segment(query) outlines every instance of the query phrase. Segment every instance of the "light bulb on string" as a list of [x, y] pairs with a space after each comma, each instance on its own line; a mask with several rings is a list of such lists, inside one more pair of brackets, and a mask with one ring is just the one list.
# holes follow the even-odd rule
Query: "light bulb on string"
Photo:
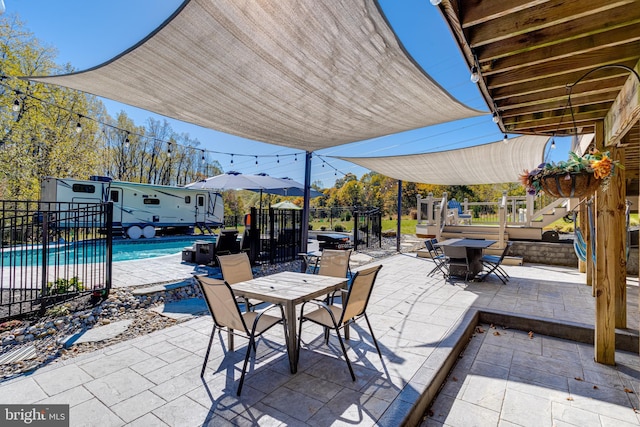
[[294, 154], [294, 161], [298, 162], [297, 161], [297, 154]]
[[129, 148], [130, 142], [129, 137], [129, 133], [127, 130], [124, 142], [124, 146], [125, 148]]
[[204, 150], [200, 150], [202, 151], [201, 160], [201, 161], [204, 165], [205, 161], [205, 152]]
[[279, 164], [280, 163], [279, 156], [280, 155], [276, 155], [277, 159], [277, 163]]
[[255, 156], [255, 165], [258, 165], [258, 156]]
[[556, 144], [554, 139], [552, 137], [551, 149], [556, 149]]
[[493, 123], [496, 123], [496, 125], [499, 121], [499, 116], [496, 110], [493, 114], [492, 119]]
[[82, 125], [80, 121], [80, 120], [82, 117], [83, 116], [78, 116], [78, 119], [75, 130], [76, 132], [76, 133], [80, 134], [82, 131]]
[[14, 101], [12, 106], [12, 110], [15, 112], [17, 112], [19, 111], [21, 106], [20, 101], [17, 96]]
[[476, 83], [478, 83], [480, 79], [480, 77], [477, 66], [474, 65], [471, 70], [471, 74], [470, 78], [471, 82]]
[[234, 163], [233, 154], [229, 155], [231, 156], [230, 164], [233, 165]]
[[508, 139], [508, 135], [506, 134], [504, 134], [503, 141], [504, 144], [508, 144], [509, 140]]
[[171, 143], [168, 143], [167, 153], [167, 157], [169, 157], [170, 159], [172, 151], [171, 150]]

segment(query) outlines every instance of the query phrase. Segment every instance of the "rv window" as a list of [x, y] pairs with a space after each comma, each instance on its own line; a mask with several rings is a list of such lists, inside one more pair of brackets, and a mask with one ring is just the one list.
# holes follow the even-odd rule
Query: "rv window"
[[119, 201], [119, 192], [115, 190], [112, 190], [110, 193], [110, 198], [112, 202], [118, 203]]
[[191, 200], [191, 198], [188, 194], [186, 197], [185, 195], [185, 204], [190, 204]]
[[95, 193], [95, 185], [83, 184], [73, 184], [72, 189], [73, 192], [80, 193]]
[[155, 198], [146, 198], [142, 200], [145, 205], [158, 205], [160, 204], [160, 200]]
[[198, 206], [202, 207], [203, 205], [204, 207], [204, 197], [200, 196], [199, 195], [197, 202], [198, 202]]

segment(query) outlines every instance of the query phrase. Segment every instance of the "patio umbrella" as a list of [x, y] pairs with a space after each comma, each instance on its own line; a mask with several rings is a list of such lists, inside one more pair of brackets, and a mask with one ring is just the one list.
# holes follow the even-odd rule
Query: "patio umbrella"
[[271, 204], [271, 208], [276, 209], [286, 209], [301, 210], [302, 208], [293, 203], [289, 201], [281, 201], [283, 202], [276, 203], [272, 205]]
[[[282, 182], [282, 188], [267, 189], [263, 193], [285, 196], [304, 197], [304, 184], [303, 184], [285, 176], [284, 178], [275, 178]], [[313, 198], [324, 196], [325, 195], [321, 192], [310, 188], [310, 197]]]
[[204, 189], [233, 190], [250, 190], [259, 191], [280, 189], [287, 183], [280, 179], [272, 177], [265, 174], [253, 175], [245, 175], [235, 171], [231, 171], [226, 173], [212, 177], [186, 185], [187, 188]]

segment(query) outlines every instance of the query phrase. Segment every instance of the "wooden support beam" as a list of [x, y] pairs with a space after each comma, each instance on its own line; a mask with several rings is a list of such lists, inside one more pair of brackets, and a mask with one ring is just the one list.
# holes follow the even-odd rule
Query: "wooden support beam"
[[[605, 126], [605, 142], [607, 146], [617, 145], [622, 139], [627, 134], [634, 124], [640, 120], [640, 83], [637, 77], [632, 73], [627, 80], [611, 107], [604, 120]], [[633, 68], [640, 75], [640, 61]]]
[[[615, 233], [620, 232], [613, 229], [615, 213], [614, 198], [611, 193], [600, 187], [596, 193], [596, 207], [595, 211], [596, 221], [596, 268], [594, 285], [595, 295], [595, 321], [594, 358], [596, 362], [608, 365], [615, 365], [615, 296], [617, 263], [611, 262], [617, 254], [612, 243], [612, 238]], [[596, 125], [596, 147], [601, 149], [604, 144], [604, 123], [600, 120]]]
[[[615, 328], [627, 328], [627, 316], [626, 269], [627, 262], [626, 251], [626, 240], [627, 236], [625, 210], [626, 212], [626, 183], [625, 174], [623, 169], [617, 169], [614, 176], [610, 178], [606, 191], [610, 193], [612, 213], [611, 221], [611, 225], [614, 232], [608, 239], [612, 251], [615, 253], [612, 264], [616, 267], [615, 276]], [[612, 147], [610, 151], [613, 159], [623, 162], [625, 149]]]

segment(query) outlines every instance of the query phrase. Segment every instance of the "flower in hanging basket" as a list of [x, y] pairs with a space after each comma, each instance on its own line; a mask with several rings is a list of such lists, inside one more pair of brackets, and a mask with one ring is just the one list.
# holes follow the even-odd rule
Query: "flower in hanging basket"
[[531, 171], [525, 171], [520, 177], [521, 182], [529, 194], [535, 195], [542, 191], [556, 197], [580, 197], [588, 194], [593, 191], [602, 183], [606, 183], [610, 177], [614, 175], [616, 168], [625, 169], [619, 161], [611, 160], [609, 152], [601, 152], [595, 149], [581, 157], [570, 151], [568, 161], [543, 163]]

